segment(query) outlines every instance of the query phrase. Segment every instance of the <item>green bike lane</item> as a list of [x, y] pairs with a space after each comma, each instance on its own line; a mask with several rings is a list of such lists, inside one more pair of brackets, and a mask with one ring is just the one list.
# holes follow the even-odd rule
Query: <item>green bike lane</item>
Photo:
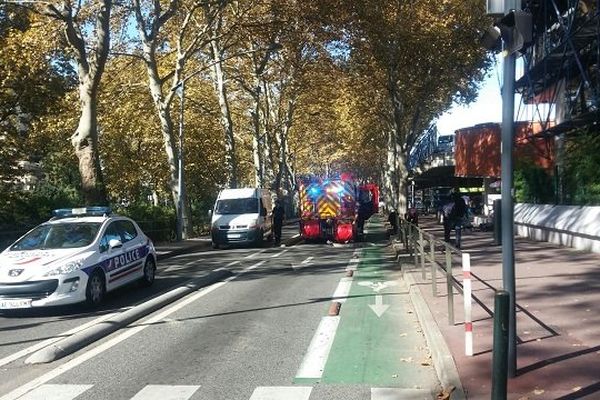
[[[353, 276], [349, 294], [341, 306], [339, 324], [321, 377], [316, 379], [294, 379], [295, 384], [359, 384], [374, 387], [382, 387], [412, 389], [421, 389], [432, 393], [441, 387], [432, 362], [429, 350], [415, 311], [411, 302], [408, 287], [401, 278], [401, 273], [394, 260], [394, 255], [386, 249], [387, 240], [379, 240], [375, 243], [369, 243], [362, 249], [359, 262]], [[380, 238], [384, 239], [383, 228], [378, 220], [370, 224], [370, 239]]]

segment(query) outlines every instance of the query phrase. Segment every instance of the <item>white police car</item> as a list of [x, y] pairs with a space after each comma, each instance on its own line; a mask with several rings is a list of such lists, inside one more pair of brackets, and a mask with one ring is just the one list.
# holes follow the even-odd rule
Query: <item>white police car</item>
[[108, 207], [89, 207], [76, 209], [62, 209], [54, 211], [55, 217], [28, 232], [0, 254], [0, 309], [13, 309], [70, 304], [84, 301], [93, 306], [100, 304], [108, 292], [136, 280], [148, 286], [154, 282], [156, 270], [156, 253], [152, 242], [133, 220], [126, 217], [113, 215]]

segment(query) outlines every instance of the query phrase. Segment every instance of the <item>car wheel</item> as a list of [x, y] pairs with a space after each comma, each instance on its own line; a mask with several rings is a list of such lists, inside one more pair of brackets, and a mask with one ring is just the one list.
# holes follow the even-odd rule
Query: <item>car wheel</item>
[[141, 281], [143, 286], [148, 287], [152, 285], [155, 279], [156, 269], [156, 264], [153, 258], [148, 256], [144, 265], [142, 281]]
[[86, 291], [86, 301], [89, 306], [95, 307], [101, 304], [104, 299], [106, 293], [106, 289], [105, 278], [103, 274], [100, 270], [96, 270], [90, 277], [87, 284]]

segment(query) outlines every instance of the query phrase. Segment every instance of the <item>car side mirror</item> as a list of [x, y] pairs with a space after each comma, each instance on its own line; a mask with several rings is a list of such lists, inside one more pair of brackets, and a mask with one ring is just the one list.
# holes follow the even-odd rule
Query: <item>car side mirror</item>
[[109, 249], [113, 250], [111, 249], [121, 248], [123, 245], [121, 241], [116, 239], [111, 239], [109, 242]]

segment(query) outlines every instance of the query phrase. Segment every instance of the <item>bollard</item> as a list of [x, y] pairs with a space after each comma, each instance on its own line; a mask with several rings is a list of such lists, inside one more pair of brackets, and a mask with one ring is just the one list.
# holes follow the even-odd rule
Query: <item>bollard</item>
[[432, 234], [431, 236], [430, 234], [430, 243], [431, 265], [432, 287], [432, 293], [434, 297], [437, 297], [437, 271], [435, 257], [435, 239]]
[[470, 254], [465, 252], [466, 253], [462, 253], [463, 279], [463, 298], [464, 304], [465, 348], [465, 355], [469, 356], [473, 356], [473, 334], [472, 311], [472, 288], [471, 277]]
[[449, 325], [454, 325], [455, 321], [454, 314], [453, 291], [453, 283], [452, 266], [451, 251], [448, 244], [446, 242], [445, 246], [446, 266], [446, 274], [447, 292], [448, 300], [447, 298], [448, 306], [448, 315]]
[[505, 400], [507, 397], [507, 381], [508, 359], [508, 336], [509, 314], [509, 303], [510, 295], [507, 291], [501, 290], [496, 292], [495, 296], [494, 317], [493, 340], [493, 359], [492, 382], [492, 400]]

